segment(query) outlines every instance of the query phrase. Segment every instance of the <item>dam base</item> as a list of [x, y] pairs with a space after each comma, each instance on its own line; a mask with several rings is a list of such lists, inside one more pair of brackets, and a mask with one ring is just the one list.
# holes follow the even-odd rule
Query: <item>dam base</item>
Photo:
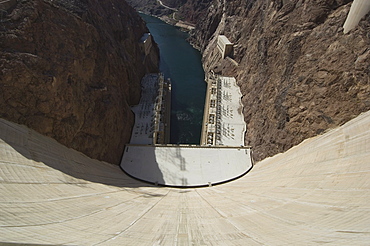
[[[142, 97], [140, 103], [132, 108], [135, 115], [135, 123], [130, 144], [126, 144], [120, 167], [129, 175], [142, 181], [158, 185], [181, 187], [190, 187], [209, 186], [233, 180], [247, 173], [253, 166], [251, 158], [251, 148], [244, 145], [245, 126], [241, 112], [240, 92], [233, 78], [209, 76], [204, 115], [201, 145], [179, 144], [168, 144], [170, 124], [169, 120], [171, 89], [170, 81], [164, 82], [163, 75], [151, 74], [144, 77], [142, 81]], [[212, 144], [210, 141], [212, 135]]]

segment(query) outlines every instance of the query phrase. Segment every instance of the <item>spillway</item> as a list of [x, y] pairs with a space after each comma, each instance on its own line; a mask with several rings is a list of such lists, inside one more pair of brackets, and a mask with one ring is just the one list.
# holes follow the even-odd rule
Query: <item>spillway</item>
[[0, 243], [71, 245], [313, 245], [317, 244], [338, 245], [369, 245], [370, 236], [370, 110], [345, 124], [322, 135], [305, 141], [286, 152], [257, 163], [249, 173], [238, 180], [211, 187], [186, 189], [163, 187], [146, 184], [128, 177], [117, 166], [91, 159], [27, 128], [4, 120], [0, 121]]

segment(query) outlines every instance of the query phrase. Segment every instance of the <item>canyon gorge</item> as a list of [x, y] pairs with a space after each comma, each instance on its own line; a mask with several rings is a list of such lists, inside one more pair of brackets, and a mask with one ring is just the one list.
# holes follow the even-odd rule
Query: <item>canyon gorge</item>
[[[370, 14], [365, 15], [356, 27], [345, 33], [343, 26], [353, 2], [348, 0], [135, 0], [47, 0], [2, 0], [0, 4], [0, 245], [257, 245], [367, 245], [370, 240], [370, 169]], [[163, 90], [153, 89], [148, 97], [140, 82], [143, 76], [163, 69], [163, 46], [172, 47], [168, 53], [184, 58], [182, 42], [196, 53], [196, 59], [187, 62], [187, 69], [170, 59], [167, 63], [181, 68], [178, 77], [197, 74], [189, 68], [199, 67], [201, 78], [198, 84], [205, 85], [203, 78], [211, 73], [209, 95], [213, 90], [214, 111], [232, 116], [237, 110], [242, 130], [237, 147], [187, 144], [156, 145], [147, 143], [159, 136], [150, 132], [161, 122]], [[156, 21], [159, 26], [171, 27], [180, 36], [182, 41], [162, 43], [154, 31], [149, 35], [149, 30], [136, 10], [163, 18], [178, 18], [197, 26], [186, 33], [151, 16], [142, 16]], [[247, 172], [224, 183], [212, 183], [209, 177], [227, 173], [238, 161], [241, 167], [251, 165]], [[199, 175], [204, 183], [196, 187], [182, 176], [180, 186], [170, 186], [180, 173]], [[192, 83], [183, 83], [182, 91], [189, 90], [193, 97], [184, 97], [190, 103], [203, 104]], [[233, 94], [239, 103], [230, 112], [214, 104], [218, 101], [230, 99]], [[130, 108], [139, 102], [140, 97], [148, 100], [136, 110], [146, 119], [134, 127], [134, 115]], [[214, 79], [223, 75], [239, 92], [220, 94], [217, 88], [230, 88], [230, 83]], [[219, 35], [232, 51], [225, 58], [218, 47]], [[132, 133], [139, 137], [149, 137], [146, 144], [128, 144]], [[172, 96], [168, 91], [175, 91], [176, 75], [169, 73], [173, 84], [167, 83], [166, 94]], [[187, 110], [177, 115], [193, 123], [194, 111]], [[119, 163], [123, 155], [122, 163], [138, 172], [130, 174]], [[236, 151], [227, 155], [218, 148]], [[205, 125], [212, 125], [210, 114]], [[199, 151], [195, 148], [209, 149], [213, 152]], [[175, 36], [168, 32], [159, 37]], [[187, 43], [185, 37], [201, 54]], [[133, 147], [143, 149], [139, 153]]]
[[[205, 73], [212, 71], [218, 74], [235, 77], [242, 91], [243, 111], [247, 128], [244, 144], [253, 146], [255, 159], [260, 160], [286, 150], [306, 139], [343, 124], [357, 115], [370, 109], [370, 16], [365, 16], [356, 28], [347, 34], [343, 34], [343, 24], [351, 6], [351, 1], [343, 0], [310, 1], [296, 0], [230, 1], [162, 0], [163, 5], [176, 9], [177, 16], [187, 16], [184, 20], [197, 24], [195, 30], [191, 31], [189, 41], [202, 52]], [[92, 157], [118, 164], [124, 144], [128, 142], [134, 117], [128, 106], [137, 103], [140, 96], [140, 80], [145, 73], [158, 71], [158, 50], [154, 44], [148, 57], [141, 52], [138, 41], [147, 30], [144, 23], [133, 9], [123, 1], [20, 1], [2, 16], [0, 65], [1, 85], [1, 117], [30, 127]], [[137, 9], [148, 13], [173, 15], [173, 11], [160, 5], [157, 1], [127, 1]], [[217, 37], [225, 34], [234, 45], [233, 54], [223, 60], [216, 47]], [[154, 5], [162, 11], [153, 13]]]
[[91, 157], [117, 164], [120, 160], [124, 146], [129, 140], [134, 118], [129, 106], [138, 103], [140, 96], [140, 82], [145, 73], [158, 71], [159, 50], [154, 44], [147, 55], [141, 50], [139, 42], [142, 35], [148, 31], [145, 24], [135, 11], [123, 1], [116, 0], [90, 1], [20, 1], [4, 12], [0, 35], [1, 50], [0, 55], [0, 117], [29, 127], [45, 135], [53, 138], [65, 145], [80, 151]]
[[[228, 1], [218, 0], [209, 2], [201, 1], [177, 1], [165, 0], [165, 4], [178, 9], [180, 13], [188, 13], [187, 16], [193, 16], [196, 11], [202, 13], [195, 23], [197, 23], [195, 30], [191, 31], [190, 43], [201, 51], [205, 73], [212, 71], [221, 75], [234, 76], [237, 80], [243, 94], [244, 113], [247, 129], [245, 140], [247, 145], [253, 146], [255, 159], [260, 160], [278, 153], [285, 151], [305, 139], [322, 133], [346, 122], [361, 113], [370, 109], [370, 20], [369, 15], [365, 16], [356, 28], [347, 34], [343, 33], [343, 24], [348, 14], [352, 1], [346, 0], [305, 1], [299, 0], [284, 1], [280, 0], [247, 1], [239, 0]], [[233, 54], [223, 60], [217, 48], [217, 35], [226, 35], [234, 45]]]

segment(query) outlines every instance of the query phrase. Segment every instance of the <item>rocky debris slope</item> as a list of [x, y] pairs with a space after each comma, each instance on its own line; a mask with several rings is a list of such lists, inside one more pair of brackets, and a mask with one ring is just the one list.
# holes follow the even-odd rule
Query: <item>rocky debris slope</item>
[[137, 103], [140, 97], [140, 81], [145, 73], [157, 71], [158, 63], [158, 50], [154, 45], [147, 57], [139, 46], [139, 40], [147, 30], [141, 18], [122, 0], [107, 0], [75, 1], [63, 0], [51, 1], [31, 0], [21, 1], [2, 16], [0, 39], [0, 117], [25, 125], [45, 135], [52, 137], [67, 146], [80, 151], [91, 157], [118, 164], [125, 144], [129, 141], [134, 118], [129, 106]]
[[[255, 159], [259, 160], [286, 150], [304, 140], [341, 124], [370, 109], [370, 19], [369, 15], [362, 20], [357, 28], [344, 36], [342, 26], [350, 8], [350, 1], [346, 0], [303, 1], [299, 0], [284, 1], [280, 0], [270, 0], [254, 1], [236, 0], [228, 1], [214, 0], [203, 21], [199, 22], [196, 30], [192, 35], [192, 43], [202, 51], [205, 71], [213, 70], [218, 73], [236, 77], [243, 95], [244, 113], [247, 126], [246, 144], [254, 146]], [[218, 34], [224, 34], [235, 44], [232, 57], [222, 59], [216, 47]]]

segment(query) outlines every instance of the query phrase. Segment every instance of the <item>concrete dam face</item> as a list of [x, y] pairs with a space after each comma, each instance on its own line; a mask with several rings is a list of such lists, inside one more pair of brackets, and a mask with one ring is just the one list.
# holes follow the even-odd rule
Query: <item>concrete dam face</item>
[[241, 178], [231, 182], [211, 187], [186, 189], [161, 187], [140, 182], [125, 175], [117, 166], [91, 159], [27, 128], [4, 120], [0, 120], [0, 243], [71, 245], [312, 245], [316, 244], [341, 245], [367, 245], [370, 240], [370, 111], [338, 128], [306, 141], [284, 153], [257, 163], [249, 173]]

